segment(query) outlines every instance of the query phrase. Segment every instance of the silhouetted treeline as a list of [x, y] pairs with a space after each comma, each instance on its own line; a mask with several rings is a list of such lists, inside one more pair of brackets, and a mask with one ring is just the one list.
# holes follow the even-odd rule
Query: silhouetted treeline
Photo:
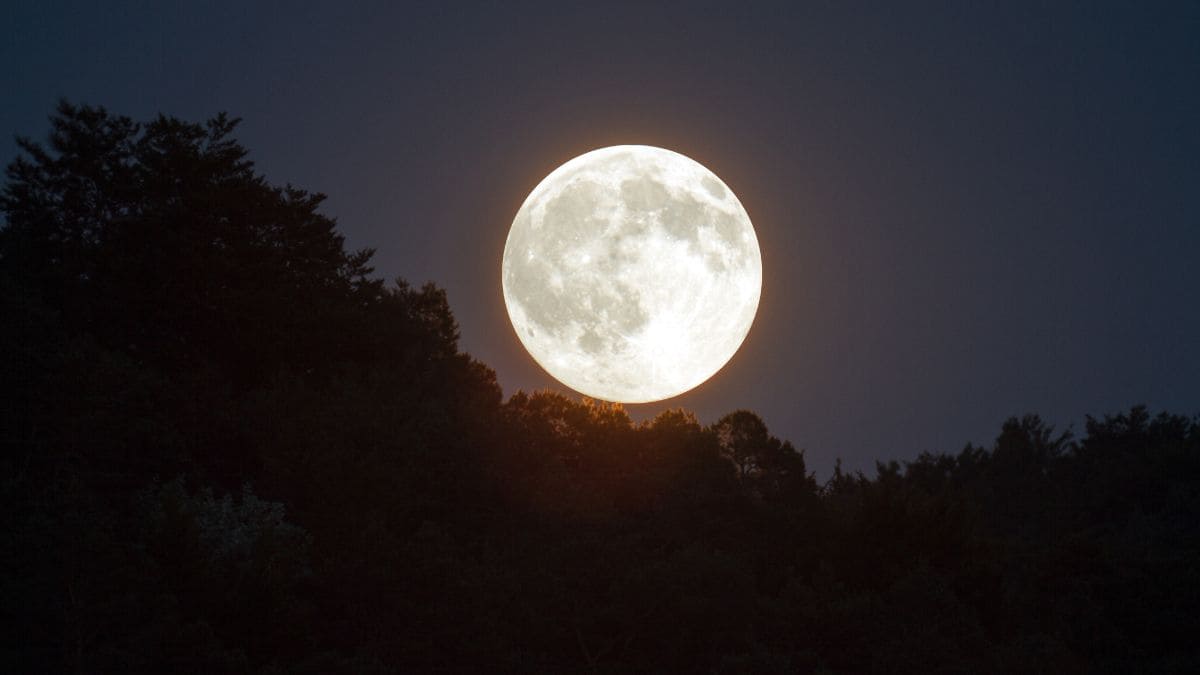
[[1082, 439], [1056, 433], [1034, 415], [1007, 421], [992, 446], [880, 465], [874, 477], [840, 471], [819, 485], [793, 446], [774, 437], [754, 412], [736, 411], [707, 427], [680, 409], [635, 425], [620, 407], [543, 392], [502, 397], [492, 371], [459, 350], [457, 328], [442, 290], [373, 279], [369, 251], [348, 252], [316, 193], [272, 185], [256, 173], [226, 116], [195, 125], [163, 116], [142, 124], [97, 108], [62, 103], [45, 145], [22, 139], [23, 154], [8, 167], [0, 235], [0, 500], [0, 668], [7, 672], [718, 672], [723, 673], [1200, 672], [1194, 625], [1200, 613], [1200, 420], [1140, 409], [1088, 421]]

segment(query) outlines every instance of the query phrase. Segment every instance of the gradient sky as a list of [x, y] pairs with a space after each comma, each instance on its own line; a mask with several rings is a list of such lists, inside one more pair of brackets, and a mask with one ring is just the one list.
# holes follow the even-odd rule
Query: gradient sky
[[737, 193], [753, 219], [764, 254], [764, 297], [747, 342], [723, 371], [689, 395], [629, 409], [638, 419], [675, 405], [693, 409], [706, 422], [740, 407], [759, 412], [774, 433], [806, 449], [810, 467], [827, 477], [836, 457], [870, 473], [875, 459], [906, 458], [993, 439], [1006, 416], [1035, 412], [1062, 428], [1139, 403], [1190, 415], [1200, 406], [1200, 3], [879, 3], [612, 3], [490, 4], [408, 3], [65, 3], [30, 0], [0, 7], [0, 162], [16, 156], [13, 134], [44, 138], [49, 114], [60, 96], [144, 119], [160, 111], [196, 121], [223, 110], [245, 119], [238, 135], [269, 179], [329, 194], [324, 212], [336, 217], [351, 247], [375, 247], [378, 273], [446, 287], [467, 350], [494, 368], [505, 391], [558, 386], [525, 353], [507, 321], [500, 286], [500, 260], [510, 221], [532, 186], [562, 162], [596, 147], [631, 142], [681, 151], [712, 169]]

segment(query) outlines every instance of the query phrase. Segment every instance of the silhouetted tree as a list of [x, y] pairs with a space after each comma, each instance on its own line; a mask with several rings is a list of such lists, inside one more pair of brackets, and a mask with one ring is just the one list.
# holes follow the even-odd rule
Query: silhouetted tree
[[789, 493], [815, 493], [816, 487], [815, 481], [807, 472], [802, 452], [797, 452], [790, 443], [770, 435], [763, 420], [753, 412], [741, 410], [722, 416], [711, 429], [718, 439], [722, 454], [734, 465], [739, 479], [742, 483], [757, 490], [760, 494], [769, 497]]
[[370, 251], [346, 252], [332, 220], [316, 211], [325, 196], [289, 187], [273, 187], [255, 173], [245, 150], [231, 138], [238, 122], [222, 114], [201, 125], [161, 116], [143, 125], [100, 108], [60, 103], [46, 147], [23, 137], [17, 141], [25, 154], [12, 162], [0, 203], [7, 222], [0, 239], [0, 259], [10, 274], [51, 307], [60, 307], [69, 331], [82, 332], [138, 360], [174, 367], [199, 359], [208, 360], [239, 384], [255, 384], [285, 364], [293, 368], [318, 368], [335, 345], [337, 330], [321, 323], [333, 306], [352, 304], [351, 296], [376, 297], [383, 291], [380, 282], [368, 279]]
[[1055, 430], [1035, 415], [1009, 418], [992, 444], [876, 465], [873, 477], [837, 467], [822, 487], [806, 469], [803, 452], [772, 435], [758, 414], [740, 409], [705, 427], [687, 410], [669, 410], [636, 425], [621, 406], [545, 391], [502, 397], [491, 371], [459, 349], [457, 325], [442, 289], [370, 278], [369, 252], [347, 252], [317, 194], [271, 185], [255, 172], [225, 115], [197, 125], [162, 116], [142, 124], [96, 108], [63, 103], [46, 146], [23, 139], [0, 201], [0, 599], [0, 662], [13, 672], [841, 672], [1195, 672], [1200, 656], [1190, 628], [1200, 610], [1200, 419], [1133, 410], [1088, 421], [1082, 439]]

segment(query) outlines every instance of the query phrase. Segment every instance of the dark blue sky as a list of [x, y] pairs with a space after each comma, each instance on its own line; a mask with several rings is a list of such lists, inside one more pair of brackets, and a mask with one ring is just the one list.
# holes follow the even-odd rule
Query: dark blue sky
[[640, 142], [684, 152], [714, 170], [738, 194], [754, 221], [764, 253], [764, 301], [744, 347], [718, 376], [685, 397], [630, 409], [639, 418], [676, 405], [695, 410], [706, 422], [738, 407], [756, 410], [777, 434], [807, 449], [810, 466], [826, 477], [837, 455], [851, 468], [992, 439], [1006, 416], [1034, 411], [1062, 427], [1139, 403], [1191, 415], [1200, 408], [1200, 3], [854, 3], [650, 3], [429, 5], [415, 10], [406, 3], [70, 3], [27, 1], [0, 9], [0, 161], [14, 157], [13, 133], [43, 138], [49, 113], [60, 96], [144, 119], [160, 111], [196, 121], [223, 110], [245, 119], [239, 136], [269, 179], [323, 192], [351, 247], [375, 247], [378, 272], [445, 286], [462, 329], [463, 347], [495, 368], [506, 392], [555, 385], [525, 353], [506, 321], [498, 268], [511, 217], [538, 180], [566, 159], [603, 145]]

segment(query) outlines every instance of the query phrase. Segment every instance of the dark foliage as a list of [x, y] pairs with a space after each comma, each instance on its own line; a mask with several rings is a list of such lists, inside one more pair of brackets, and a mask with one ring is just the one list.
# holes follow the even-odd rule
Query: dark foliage
[[1089, 420], [1082, 440], [1056, 433], [1034, 415], [1007, 421], [992, 446], [878, 465], [874, 478], [839, 470], [821, 486], [806, 469], [803, 452], [774, 437], [754, 412], [737, 410], [707, 427], [680, 409], [635, 425], [621, 407], [539, 391], [502, 399], [491, 371], [458, 350], [456, 326], [442, 290], [371, 279], [370, 251], [348, 253], [316, 194], [267, 184], [232, 136], [237, 121], [221, 116], [199, 126], [163, 116], [142, 125], [97, 108], [63, 104], [45, 146], [23, 139], [0, 200], [6, 221], [0, 232], [0, 619], [6, 627], [0, 658], [6, 672], [355, 672], [464, 671], [573, 672], [1198, 672], [1200, 651], [1190, 631], [1200, 603], [1200, 420], [1144, 410]]

